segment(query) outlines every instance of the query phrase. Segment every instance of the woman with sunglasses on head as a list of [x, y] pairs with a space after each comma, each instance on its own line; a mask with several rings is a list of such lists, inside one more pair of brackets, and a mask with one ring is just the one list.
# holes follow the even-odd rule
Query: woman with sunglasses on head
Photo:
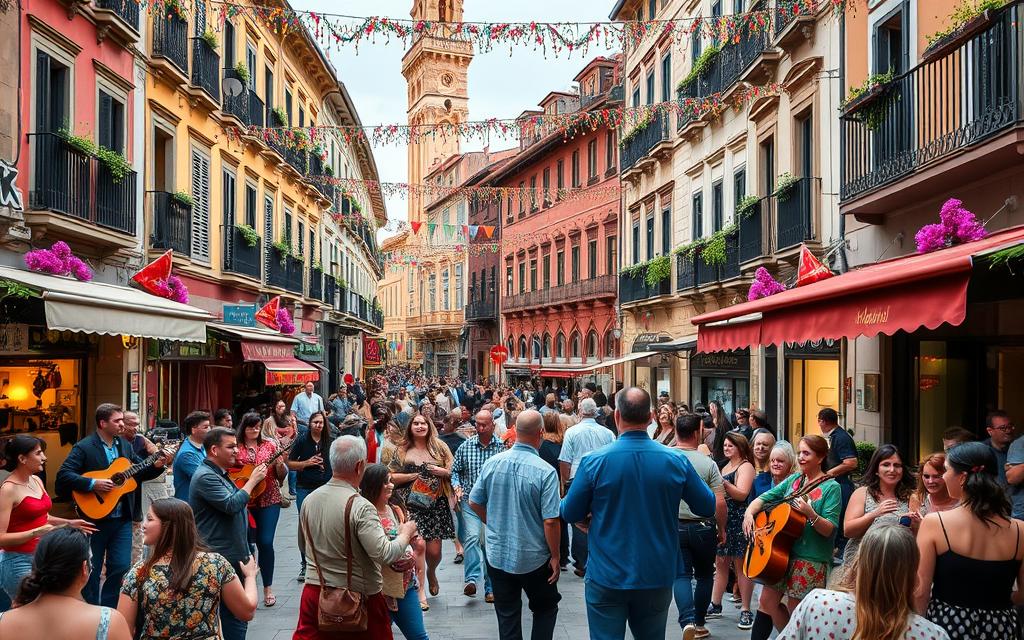
[[[280, 515], [281, 505], [280, 482], [286, 477], [288, 469], [283, 455], [277, 457], [274, 463], [272, 473], [268, 469], [268, 475], [264, 482], [265, 489], [260, 495], [250, 501], [249, 507], [250, 523], [256, 525], [249, 530], [250, 543], [255, 543], [264, 587], [264, 606], [269, 607], [276, 605], [276, 598], [272, 590], [275, 554], [274, 547], [274, 538]], [[241, 419], [238, 432], [238, 445], [237, 462], [239, 466], [265, 464], [278, 453], [279, 447], [276, 441], [264, 438], [261, 429], [260, 416], [255, 413], [247, 413]]]

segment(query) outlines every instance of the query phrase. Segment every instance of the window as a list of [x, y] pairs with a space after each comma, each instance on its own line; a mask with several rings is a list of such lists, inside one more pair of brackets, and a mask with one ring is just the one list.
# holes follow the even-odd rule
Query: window
[[430, 312], [435, 312], [437, 309], [437, 280], [435, 272], [429, 275], [428, 284], [429, 306]]
[[463, 264], [455, 264], [455, 296], [456, 300], [455, 307], [456, 310], [462, 310], [464, 306], [463, 277]]
[[246, 51], [246, 64], [249, 75], [249, 89], [255, 91], [256, 85], [257, 53], [255, 47], [251, 44], [247, 44]]
[[518, 293], [520, 294], [524, 293], [525, 289], [526, 279], [526, 262], [518, 262], [518, 275], [519, 279], [518, 286]]
[[581, 357], [581, 351], [580, 336], [578, 332], [573, 332], [570, 343], [571, 344], [570, 351], [572, 358], [577, 359]]
[[746, 173], [745, 168], [742, 167], [734, 172], [734, 202], [733, 204], [734, 210], [739, 207], [740, 203], [746, 195]]
[[665, 207], [661, 213], [661, 255], [669, 255], [671, 251], [671, 235], [672, 231], [671, 212], [671, 207]]
[[98, 93], [98, 145], [123, 154], [124, 150], [124, 114], [125, 110], [124, 103], [117, 98], [100, 89]]
[[198, 260], [208, 262], [210, 258], [209, 234], [210, 222], [210, 158], [196, 148], [192, 148], [192, 171], [191, 176], [192, 196], [194, 203], [192, 210], [192, 218], [191, 257]]
[[578, 244], [574, 244], [571, 248], [571, 282], [576, 282], [580, 281], [580, 247]]
[[267, 66], [265, 69], [264, 91], [265, 95], [265, 103], [268, 115], [267, 122], [268, 127], [274, 125], [270, 120], [269, 115], [275, 106], [274, 101], [274, 74], [271, 67]]
[[513, 293], [513, 266], [506, 266], [506, 296], [511, 296]]
[[552, 339], [550, 333], [545, 332], [543, 336], [542, 353], [542, 358], [546, 359], [550, 359], [552, 356]]
[[530, 280], [530, 291], [537, 291], [537, 259], [530, 259], [530, 272], [529, 276]]
[[288, 126], [292, 126], [293, 120], [293, 99], [291, 91], [288, 87], [285, 90], [285, 110], [287, 117], [288, 122], [285, 124]]
[[654, 257], [655, 241], [655, 220], [653, 210], [646, 216], [645, 241], [645, 247], [646, 251], [645, 255], [645, 259], [649, 260]]
[[581, 186], [580, 165], [580, 153], [579, 148], [573, 151], [571, 159], [571, 171], [572, 187], [577, 188]]
[[550, 277], [551, 273], [550, 266], [550, 253], [543, 254], [542, 263], [542, 280], [543, 288], [546, 289], [550, 288]]
[[597, 180], [598, 172], [598, 143], [596, 139], [591, 139], [588, 144], [588, 183], [591, 183]]
[[651, 106], [655, 101], [655, 74], [653, 69], [647, 73], [646, 80], [646, 104]]
[[774, 143], [773, 138], [769, 137], [760, 144], [760, 157], [762, 169], [762, 193], [771, 195], [775, 189], [775, 164]]
[[263, 229], [263, 236], [265, 240], [264, 247], [264, 274], [268, 274], [271, 267], [271, 261], [278, 259], [271, 245], [274, 237], [274, 197], [270, 194], [266, 194], [264, 200]]
[[734, 0], [733, 5], [733, 14], [739, 14], [744, 12], [744, 0]]
[[531, 338], [532, 354], [531, 359], [534, 360], [539, 361], [541, 357], [541, 343], [540, 339], [534, 334]]
[[606, 273], [609, 275], [613, 275], [617, 273], [617, 239], [614, 235], [610, 237], [606, 238]]
[[245, 224], [246, 224], [256, 230], [256, 216], [257, 196], [256, 187], [246, 182], [245, 193]]
[[615, 145], [615, 138], [613, 129], [606, 132], [606, 173], [613, 173], [616, 166]]
[[519, 340], [519, 360], [527, 360], [527, 344], [525, 336], [521, 336]]
[[724, 225], [724, 201], [723, 182], [719, 180], [712, 184], [712, 230], [716, 232], [722, 229]]
[[631, 103], [634, 108], [639, 108], [641, 99], [640, 93], [640, 89], [638, 85], [634, 90], [632, 96]]
[[671, 91], [672, 87], [671, 80], [671, 53], [667, 53], [662, 59], [661, 66], [661, 102], [669, 102], [671, 99]]
[[657, 0], [648, 0], [648, 10], [649, 20], [654, 20], [656, 16], [657, 10]]
[[[285, 208], [284, 221], [283, 238], [290, 246], [292, 243], [292, 231], [293, 215], [291, 209]], [[351, 281], [350, 276], [347, 280]]]
[[519, 184], [519, 193], [518, 197], [519, 201], [519, 217], [521, 218], [524, 213], [524, 208], [525, 202], [524, 203], [525, 188], [525, 181], [521, 181]]
[[44, 51], [36, 50], [36, 81], [33, 85], [35, 96], [35, 130], [40, 133], [55, 132], [63, 128], [69, 119], [70, 103], [70, 67]]
[[195, 33], [196, 37], [202, 37], [206, 29], [207, 24], [205, 6], [205, 0], [196, 0], [193, 9]]
[[699, 58], [702, 50], [702, 45], [700, 29], [691, 36], [691, 51], [690, 56], [691, 64]]
[[700, 192], [693, 194], [692, 205], [692, 240], [697, 240], [703, 236], [703, 212], [702, 208], [703, 204], [702, 195]]
[[533, 175], [530, 179], [530, 209], [531, 213], [538, 211], [537, 184], [537, 176]]
[[226, 165], [222, 171], [222, 217], [224, 228], [229, 230], [235, 225], [236, 193], [236, 177], [233, 171], [228, 169]]
[[557, 191], [555, 197], [557, 201], [561, 197], [559, 192], [564, 188], [564, 161], [560, 159], [557, 161], [556, 170], [556, 185]]
[[305, 127], [305, 111], [303, 107], [299, 105], [298, 113], [299, 119], [299, 123], [298, 125], [300, 128]]
[[305, 232], [305, 224], [301, 219], [298, 222], [297, 245], [298, 255], [301, 256], [305, 255], [305, 248], [304, 244]]
[[814, 157], [813, 128], [812, 117], [809, 113], [802, 117], [797, 119], [797, 128], [799, 139], [799, 157], [801, 177], [812, 177], [814, 174]]
[[550, 167], [545, 167], [543, 170], [542, 184], [543, 192], [543, 207], [547, 207], [551, 205], [552, 201], [549, 190], [550, 190]]
[[563, 333], [559, 331], [556, 338], [556, 359], [564, 359], [566, 351], [566, 341]]
[[496, 266], [492, 266], [490, 273], [490, 284], [488, 289], [486, 292], [489, 298], [494, 294], [496, 290], [500, 292], [500, 287], [496, 281]]
[[597, 277], [597, 268], [598, 260], [597, 251], [598, 247], [596, 239], [588, 241], [588, 278], [592, 279]]
[[[471, 300], [476, 299], [477, 287], [477, 276], [475, 271], [471, 273], [471, 280], [469, 290]], [[483, 271], [481, 273], [482, 277], [487, 272]]]
[[873, 43], [874, 47], [874, 60], [873, 64], [875, 73], [884, 73], [891, 72], [897, 76], [902, 74], [908, 67], [908, 55], [909, 45], [905, 42], [904, 34], [909, 33], [908, 12], [904, 10], [905, 6], [900, 6], [874, 25]]
[[586, 348], [586, 357], [589, 359], [596, 359], [598, 354], [598, 337], [595, 331], [591, 330], [588, 334]]
[[606, 333], [605, 340], [605, 356], [608, 358], [614, 358], [616, 355], [616, 347], [614, 335], [611, 330]]
[[561, 286], [565, 284], [564, 271], [564, 251], [559, 250], [556, 255], [556, 285]]
[[638, 264], [640, 261], [640, 228], [639, 219], [633, 222], [632, 231], [632, 264]]
[[232, 69], [235, 65], [235, 29], [233, 23], [229, 20], [225, 20], [223, 28], [224, 69]]

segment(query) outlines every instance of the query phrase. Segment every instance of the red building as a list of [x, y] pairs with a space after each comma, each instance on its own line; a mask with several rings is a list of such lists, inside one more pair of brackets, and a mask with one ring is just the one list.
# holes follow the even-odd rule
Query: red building
[[[511, 376], [524, 375], [564, 378], [588, 375], [618, 354], [616, 315], [619, 195], [612, 187], [618, 186], [618, 151], [615, 131], [602, 129], [583, 133], [566, 140], [563, 131], [538, 129], [523, 136], [518, 154], [495, 171], [487, 183], [519, 190], [519, 194], [497, 205], [502, 234], [500, 272], [502, 338], [511, 353], [506, 369]], [[576, 77], [580, 93], [551, 92], [541, 103], [542, 113], [553, 115], [584, 109], [602, 109], [621, 97], [614, 81], [615, 60], [599, 57], [589, 63]], [[593, 193], [580, 195], [565, 191], [583, 188], [592, 189]]]

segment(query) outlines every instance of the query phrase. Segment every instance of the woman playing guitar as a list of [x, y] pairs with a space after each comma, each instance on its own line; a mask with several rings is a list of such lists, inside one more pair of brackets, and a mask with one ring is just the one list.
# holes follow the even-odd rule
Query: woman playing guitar
[[[825, 587], [833, 556], [833, 542], [837, 529], [841, 503], [841, 491], [837, 482], [827, 477], [821, 466], [828, 454], [828, 442], [820, 435], [807, 435], [799, 441], [797, 459], [799, 470], [749, 504], [745, 514], [743, 526], [748, 537], [756, 535], [754, 517], [768, 505], [776, 503], [810, 483], [825, 480], [805, 496], [791, 501], [792, 508], [807, 519], [803, 532], [793, 545], [784, 578], [776, 584], [764, 586], [759, 604], [772, 618], [775, 628], [781, 631], [788, 622], [789, 614], [812, 589]], [[788, 597], [787, 607], [781, 604], [782, 596]]]

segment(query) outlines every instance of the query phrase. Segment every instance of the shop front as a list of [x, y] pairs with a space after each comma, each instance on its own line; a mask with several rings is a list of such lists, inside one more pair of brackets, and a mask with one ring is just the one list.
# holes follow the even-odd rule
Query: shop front
[[749, 349], [740, 349], [735, 351], [711, 353], [693, 353], [689, 359], [690, 387], [690, 397], [694, 404], [699, 402], [706, 405], [712, 400], [721, 404], [726, 414], [730, 416], [739, 408], [748, 408], [750, 401], [750, 360]]
[[654, 398], [663, 392], [672, 395], [672, 370], [675, 357], [668, 353], [655, 352], [654, 345], [672, 343], [672, 336], [666, 332], [648, 332], [638, 334], [633, 341], [630, 351], [633, 372], [632, 376], [633, 384], [648, 391]]
[[213, 333], [228, 342], [230, 351], [231, 401], [230, 407], [237, 416], [253, 410], [264, 415], [269, 414], [277, 400], [282, 399], [290, 406], [291, 400], [307, 382], [317, 382], [320, 378], [320, 369], [295, 357], [295, 348], [300, 342], [295, 338], [258, 327], [245, 327], [211, 323], [210, 328]]

